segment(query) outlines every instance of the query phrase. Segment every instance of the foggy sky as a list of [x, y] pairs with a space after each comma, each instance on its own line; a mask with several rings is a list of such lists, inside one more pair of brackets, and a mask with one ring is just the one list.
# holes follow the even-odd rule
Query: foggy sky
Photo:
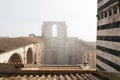
[[44, 21], [65, 21], [67, 25], [68, 29], [68, 36], [71, 36], [78, 37], [81, 39], [88, 41], [95, 41], [96, 39], [96, 22], [97, 4], [97, 0], [0, 0], [0, 37], [6, 36], [10, 36], [14, 37], [19, 36], [26, 36], [30, 34], [31, 33], [33, 33], [37, 35], [41, 35], [41, 25], [42, 25]]

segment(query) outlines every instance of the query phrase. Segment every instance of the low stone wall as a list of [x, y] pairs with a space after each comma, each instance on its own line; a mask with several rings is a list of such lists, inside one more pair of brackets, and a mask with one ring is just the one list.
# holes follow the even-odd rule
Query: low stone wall
[[0, 64], [0, 73], [11, 73], [20, 72], [22, 67], [24, 67], [24, 65], [22, 64]]

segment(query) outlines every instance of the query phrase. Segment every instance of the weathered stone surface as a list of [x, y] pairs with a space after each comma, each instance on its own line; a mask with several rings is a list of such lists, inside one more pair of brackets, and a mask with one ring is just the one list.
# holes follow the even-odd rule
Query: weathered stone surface
[[[44, 24], [42, 26], [42, 36], [44, 39], [44, 48], [45, 46], [44, 55], [44, 60], [43, 64], [48, 64], [65, 65], [74, 65], [81, 64], [86, 62], [87, 64], [87, 60], [89, 60], [91, 61], [88, 62], [92, 62], [94, 65], [94, 69], [95, 67], [95, 55], [92, 55], [90, 54], [96, 54], [95, 47], [87, 45], [91, 43], [88, 43], [80, 40], [76, 37], [67, 37], [67, 27], [65, 23], [66, 22], [44, 22]], [[57, 36], [55, 37], [52, 36], [52, 29], [53, 25], [57, 24], [55, 25], [57, 25]], [[87, 58], [86, 56], [88, 56], [91, 55], [92, 58], [91, 60], [90, 57]]]
[[[120, 1], [118, 0], [101, 0], [98, 4], [98, 15], [97, 13], [98, 19], [97, 24], [98, 28], [97, 33], [97, 62], [96, 60], [97, 64], [97, 69], [100, 70], [104, 70], [110, 72], [119, 72], [120, 70], [120, 42], [119, 44], [120, 40]], [[100, 6], [102, 10], [99, 10]]]

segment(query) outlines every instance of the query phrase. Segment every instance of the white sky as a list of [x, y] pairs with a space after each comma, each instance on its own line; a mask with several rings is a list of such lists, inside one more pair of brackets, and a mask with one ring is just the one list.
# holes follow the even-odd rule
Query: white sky
[[25, 36], [30, 34], [31, 33], [35, 33], [33, 34], [40, 35], [41, 33], [41, 25], [42, 25], [44, 21], [66, 21], [66, 22], [68, 29], [68, 35], [71, 36], [78, 37], [83, 40], [90, 41], [95, 41], [96, 39], [96, 22], [97, 4], [97, 0], [0, 0], [0, 35], [1, 37], [6, 36]]

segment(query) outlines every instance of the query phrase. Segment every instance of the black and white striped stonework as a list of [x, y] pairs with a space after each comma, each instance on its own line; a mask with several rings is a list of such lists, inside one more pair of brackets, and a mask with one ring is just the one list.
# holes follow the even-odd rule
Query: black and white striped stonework
[[111, 72], [120, 72], [120, 0], [99, 0], [98, 7], [98, 11], [97, 18], [98, 16], [97, 27], [97, 54], [96, 59], [97, 57], [97, 62], [96, 66], [98, 70], [106, 71]]

